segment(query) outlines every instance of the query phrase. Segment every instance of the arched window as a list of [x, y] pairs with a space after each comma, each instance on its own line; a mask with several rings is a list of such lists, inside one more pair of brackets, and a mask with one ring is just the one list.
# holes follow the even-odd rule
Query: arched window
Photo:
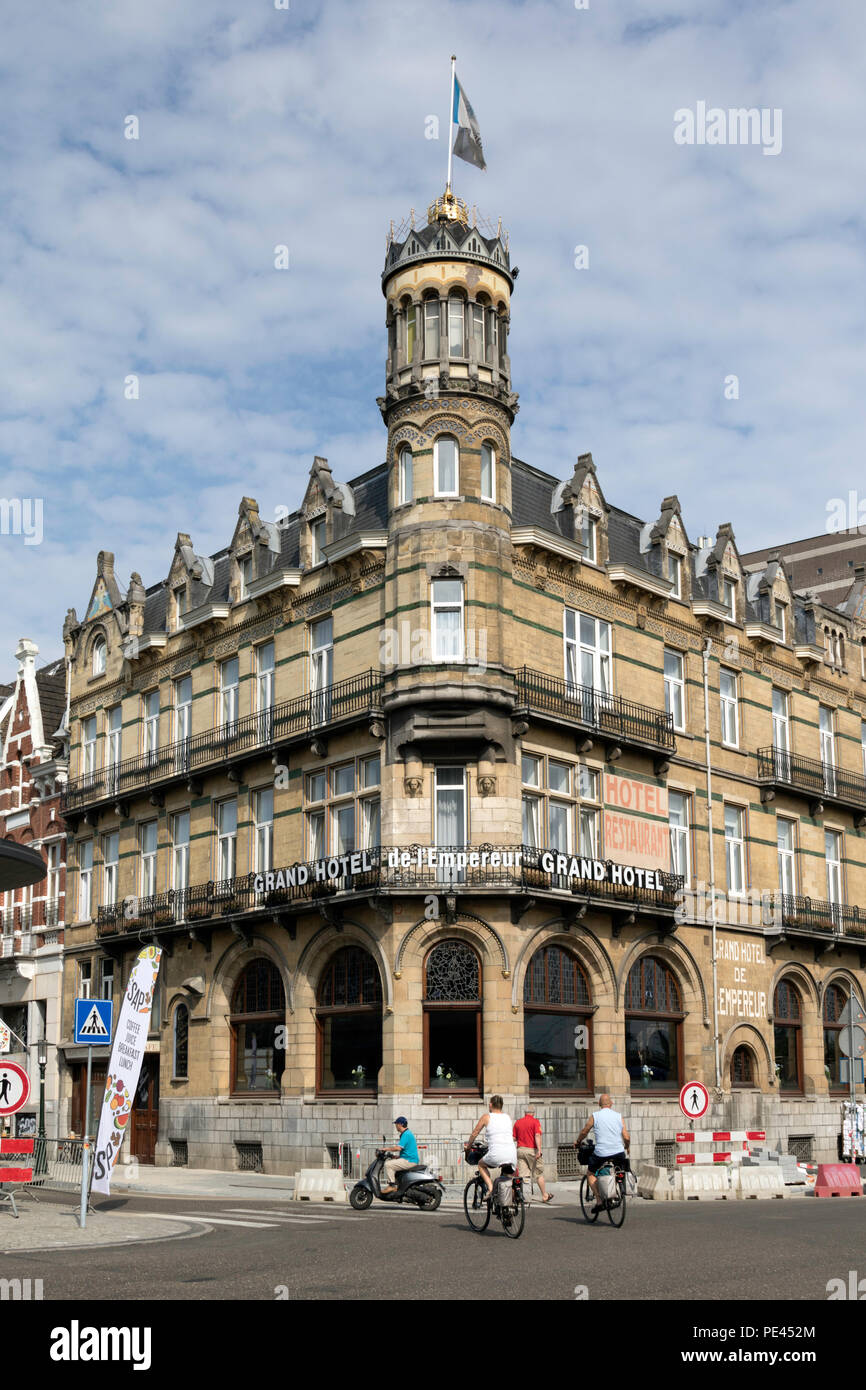
[[448, 334], [449, 358], [462, 358], [466, 356], [465, 331], [465, 301], [459, 294], [452, 292], [448, 299]]
[[440, 303], [438, 295], [433, 292], [427, 292], [424, 297], [424, 358], [429, 359], [438, 359], [440, 355]]
[[230, 1018], [231, 1040], [231, 1074], [233, 1094], [264, 1093], [278, 1094], [285, 1063], [285, 996], [282, 982], [276, 966], [266, 958], [257, 958], [244, 969], [234, 989]]
[[459, 491], [459, 455], [458, 442], [453, 436], [443, 435], [436, 439], [434, 445], [434, 492], [436, 496], [457, 496]]
[[825, 991], [822, 1010], [823, 1022], [824, 1057], [825, 1075], [831, 1089], [844, 1089], [840, 1067], [841, 1056], [839, 1048], [839, 1036], [841, 1029], [840, 1016], [848, 1001], [848, 994], [840, 985], [830, 984]]
[[97, 676], [105, 673], [106, 667], [106, 657], [107, 649], [105, 639], [99, 636], [94, 643], [92, 650], [92, 675]]
[[559, 946], [547, 946], [536, 951], [529, 963], [524, 984], [524, 1062], [528, 1072], [530, 1088], [533, 1093], [554, 1090], [558, 1092], [588, 1093], [592, 1086], [590, 1035], [592, 1012], [588, 980], [583, 968], [574, 956]]
[[734, 1051], [731, 1061], [731, 1083], [733, 1088], [753, 1088], [756, 1084], [756, 1072], [754, 1055], [751, 1049], [744, 1045], [740, 1045]]
[[188, 1077], [188, 1032], [189, 1014], [187, 1006], [180, 1002], [175, 1009], [173, 1019], [172, 1035], [173, 1077], [177, 1079], [184, 1079]]
[[411, 365], [414, 357], [418, 320], [418, 316], [416, 307], [409, 297], [404, 297], [401, 303], [405, 324], [405, 365]]
[[317, 998], [317, 1088], [319, 1092], [363, 1093], [375, 1095], [382, 1061], [382, 993], [380, 976], [374, 959], [366, 950], [354, 946], [341, 949], [328, 962], [319, 983]]
[[678, 1090], [682, 1083], [682, 1005], [679, 985], [671, 969], [662, 960], [646, 955], [634, 964], [628, 976], [625, 998], [625, 1025], [626, 1063], [633, 1086], [646, 1090], [670, 1093]]
[[481, 1087], [481, 977], [478, 957], [468, 945], [458, 940], [446, 940], [436, 945], [426, 958], [424, 976], [424, 1052], [425, 1088], [428, 1092], [479, 1095]]
[[481, 447], [480, 478], [480, 490], [482, 499], [495, 501], [495, 449], [491, 441], [484, 441]]
[[802, 1009], [799, 991], [789, 979], [782, 979], [777, 986], [774, 995], [774, 1045], [776, 1074], [780, 1090], [802, 1092]]
[[399, 505], [413, 501], [413, 457], [411, 449], [405, 444], [400, 450], [398, 460], [398, 499]]

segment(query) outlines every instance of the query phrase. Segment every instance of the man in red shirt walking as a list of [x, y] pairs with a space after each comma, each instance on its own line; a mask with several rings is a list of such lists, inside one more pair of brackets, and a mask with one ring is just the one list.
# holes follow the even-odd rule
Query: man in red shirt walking
[[554, 1200], [552, 1194], [547, 1193], [543, 1172], [541, 1140], [542, 1126], [534, 1114], [532, 1104], [527, 1104], [523, 1117], [515, 1122], [512, 1130], [517, 1147], [519, 1173], [523, 1179], [538, 1183], [544, 1203]]

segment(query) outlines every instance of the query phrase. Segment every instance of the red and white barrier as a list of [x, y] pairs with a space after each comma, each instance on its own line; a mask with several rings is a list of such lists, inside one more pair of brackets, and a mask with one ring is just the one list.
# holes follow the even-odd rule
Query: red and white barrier
[[[677, 1133], [676, 1138], [677, 1146], [684, 1145], [688, 1151], [676, 1154], [676, 1164], [715, 1164], [726, 1163], [737, 1164], [750, 1155], [749, 1143], [765, 1141], [766, 1135], [764, 1131], [687, 1131]], [[705, 1151], [696, 1151], [695, 1145], [719, 1144], [734, 1145], [737, 1147], [719, 1149], [715, 1147]]]
[[[33, 1169], [0, 1165], [0, 1201], [9, 1201], [13, 1214], [17, 1218], [18, 1214], [13, 1190], [3, 1193], [2, 1189], [5, 1184], [30, 1184], [33, 1178]], [[5, 1155], [23, 1156], [33, 1154], [35, 1141], [31, 1139], [0, 1138], [0, 1156]]]

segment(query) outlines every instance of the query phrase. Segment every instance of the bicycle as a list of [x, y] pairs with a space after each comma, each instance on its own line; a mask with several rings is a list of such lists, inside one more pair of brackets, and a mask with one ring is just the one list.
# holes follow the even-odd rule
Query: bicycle
[[[500, 1178], [495, 1181], [493, 1194], [488, 1196], [484, 1181], [479, 1172], [468, 1181], [464, 1190], [464, 1208], [467, 1220], [471, 1228], [479, 1233], [487, 1229], [492, 1212], [497, 1216], [507, 1237], [515, 1239], [521, 1235], [525, 1226], [526, 1210], [522, 1179], [511, 1165], [501, 1165]], [[496, 1195], [503, 1178], [512, 1177], [509, 1202], [499, 1202]], [[486, 1145], [477, 1145], [467, 1151], [466, 1156], [467, 1162], [475, 1165], [487, 1150]]]
[[[580, 1189], [580, 1203], [585, 1220], [590, 1224], [594, 1223], [602, 1210], [606, 1210], [610, 1221], [614, 1227], [619, 1228], [623, 1225], [626, 1213], [626, 1167], [618, 1162], [614, 1167], [617, 1195], [611, 1198], [600, 1198], [596, 1204], [586, 1173], [582, 1178]], [[602, 1175], [609, 1176], [612, 1160], [603, 1164], [595, 1175], [597, 1179]]]

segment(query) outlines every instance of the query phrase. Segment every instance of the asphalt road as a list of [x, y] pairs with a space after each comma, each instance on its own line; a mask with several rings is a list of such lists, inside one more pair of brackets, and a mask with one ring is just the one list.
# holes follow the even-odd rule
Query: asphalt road
[[866, 1280], [866, 1199], [799, 1199], [753, 1202], [631, 1203], [623, 1229], [614, 1229], [605, 1217], [587, 1227], [577, 1206], [560, 1203], [530, 1209], [522, 1238], [509, 1241], [495, 1220], [482, 1236], [469, 1229], [461, 1209], [445, 1205], [435, 1214], [377, 1204], [367, 1213], [353, 1213], [350, 1208], [236, 1199], [200, 1200], [135, 1196], [96, 1200], [97, 1209], [149, 1214], [157, 1228], [160, 1213], [188, 1218], [194, 1235], [138, 1245], [0, 1255], [0, 1278], [42, 1278], [45, 1300], [101, 1301], [136, 1300], [273, 1300], [279, 1296], [293, 1300], [462, 1300], [493, 1299], [679, 1301], [760, 1303], [769, 1300], [827, 1301], [827, 1282], [855, 1270]]

